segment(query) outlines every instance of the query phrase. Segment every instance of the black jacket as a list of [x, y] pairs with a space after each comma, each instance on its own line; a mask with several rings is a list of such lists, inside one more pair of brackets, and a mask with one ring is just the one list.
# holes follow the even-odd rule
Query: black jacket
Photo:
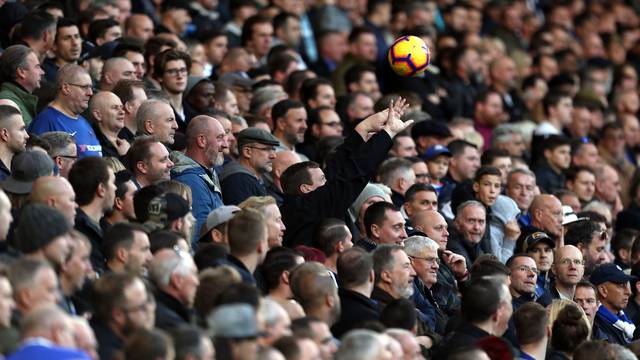
[[339, 320], [335, 323], [331, 329], [333, 335], [337, 338], [343, 337], [342, 335], [361, 324], [370, 321], [377, 321], [381, 315], [375, 302], [371, 299], [359, 293], [340, 287], [338, 290], [338, 294], [340, 298], [341, 308], [341, 312]]
[[98, 352], [100, 360], [109, 360], [114, 359], [116, 354], [123, 349], [124, 345], [123, 339], [119, 338], [106, 323], [94, 317], [90, 322], [90, 324], [95, 334], [98, 344]]
[[344, 219], [347, 215], [347, 210], [360, 194], [373, 175], [379, 164], [383, 161], [392, 145], [392, 140], [385, 131], [381, 131], [366, 142], [356, 133], [348, 137], [343, 144], [338, 147], [333, 157], [328, 161], [324, 172], [327, 179], [326, 184], [309, 193], [298, 195], [291, 195], [285, 194], [281, 210], [283, 221], [287, 229], [284, 236], [284, 245], [288, 247], [294, 247], [298, 245], [310, 245], [315, 225], [321, 220], [329, 217]]
[[479, 256], [485, 254], [481, 247], [481, 242], [474, 244], [465, 239], [459, 232], [454, 229], [451, 233], [448, 240], [447, 245], [447, 249], [455, 253], [464, 257], [466, 261], [467, 265], [467, 269], [471, 269], [473, 263]]
[[176, 298], [162, 291], [158, 290], [155, 295], [157, 304], [156, 311], [155, 326], [166, 331], [169, 331], [173, 330], [179, 326], [184, 324], [188, 324], [192, 322], [192, 311], [190, 310]]
[[105, 259], [102, 250], [103, 231], [99, 224], [95, 223], [84, 211], [79, 208], [77, 210], [75, 221], [75, 229], [86, 236], [90, 241], [92, 245], [90, 260], [94, 270], [100, 274], [105, 270]]
[[455, 330], [443, 338], [441, 344], [434, 349], [434, 353], [433, 359], [446, 359], [451, 351], [470, 346], [474, 346], [477, 341], [486, 337], [491, 336], [491, 334], [472, 324], [467, 322], [462, 322]]
[[565, 176], [562, 172], [557, 174], [545, 161], [543, 164], [534, 170], [536, 176], [536, 180], [538, 185], [544, 193], [552, 194], [559, 190], [565, 189]]
[[223, 201], [225, 205], [237, 205], [252, 196], [264, 196], [268, 195], [266, 188], [261, 178], [257, 177], [237, 161], [232, 161], [223, 166], [219, 176], [220, 184], [222, 192]]

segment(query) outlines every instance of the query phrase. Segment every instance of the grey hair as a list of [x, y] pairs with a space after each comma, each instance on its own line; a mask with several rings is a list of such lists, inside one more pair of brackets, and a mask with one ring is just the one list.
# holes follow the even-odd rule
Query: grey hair
[[56, 83], [56, 89], [59, 90], [61, 89], [63, 84], [67, 82], [74, 82], [81, 75], [89, 75], [86, 69], [79, 65], [73, 64], [66, 64], [61, 67], [58, 72]]
[[413, 171], [411, 166], [412, 164], [409, 160], [402, 158], [391, 158], [384, 161], [380, 166], [378, 173], [379, 173], [380, 181], [384, 184], [388, 186], [400, 177], [408, 178]]
[[357, 329], [349, 332], [343, 337], [341, 345], [335, 355], [335, 360], [350, 360], [371, 359], [378, 358], [380, 351], [384, 351], [384, 343], [380, 335], [370, 330], [361, 329]]
[[269, 297], [265, 297], [262, 303], [261, 310], [266, 326], [272, 326], [276, 325], [281, 318], [281, 315], [288, 316], [286, 310], [277, 302]]
[[486, 209], [484, 205], [480, 202], [475, 200], [469, 200], [460, 204], [456, 209], [456, 214], [461, 214], [464, 209], [471, 206], [474, 206], [482, 208], [485, 212], [486, 214]]
[[432, 251], [438, 251], [439, 245], [433, 240], [427, 237], [418, 235], [413, 236], [409, 237], [404, 240], [404, 251], [410, 256], [420, 256], [420, 253], [425, 249]]
[[612, 351], [614, 354], [614, 358], [620, 360], [637, 360], [638, 358], [631, 350], [619, 344], [611, 344], [610, 346]]
[[136, 115], [136, 123], [139, 131], [144, 132], [145, 127], [144, 124], [146, 120], [151, 119], [155, 120], [157, 117], [160, 104], [169, 104], [168, 102], [162, 99], [150, 99], [143, 102], [139, 107], [138, 111]]
[[38, 307], [26, 315], [22, 320], [20, 326], [20, 330], [21, 338], [24, 339], [36, 332], [46, 331], [50, 331], [53, 327], [65, 322], [70, 326], [72, 325], [70, 316], [57, 306], [53, 304]]
[[374, 250], [372, 254], [373, 260], [373, 267], [375, 275], [375, 282], [378, 283], [382, 272], [391, 270], [395, 265], [395, 260], [392, 254], [398, 251], [403, 251], [404, 249], [402, 246], [393, 244], [384, 244], [379, 246]]
[[231, 115], [229, 118], [230, 121], [234, 124], [239, 125], [244, 127], [248, 127], [247, 121], [241, 116], [237, 115]]
[[509, 172], [507, 176], [507, 182], [509, 182], [509, 181], [513, 175], [517, 174], [521, 174], [529, 176], [536, 180], [536, 176], [535, 173], [528, 169], [520, 168], [515, 168]]
[[67, 149], [69, 144], [75, 144], [75, 138], [67, 132], [61, 131], [54, 131], [50, 132], [46, 132], [40, 136], [50, 144], [51, 148], [49, 152], [49, 156], [53, 158], [60, 155], [67, 155], [62, 153]]
[[25, 68], [27, 65], [27, 57], [29, 54], [34, 52], [34, 50], [27, 46], [23, 45], [13, 45], [4, 50], [0, 59], [0, 73], [4, 81], [8, 80], [13, 81], [16, 79], [16, 70], [19, 68]]
[[251, 99], [249, 112], [254, 115], [260, 115], [260, 113], [264, 108], [273, 106], [276, 103], [283, 99], [287, 98], [287, 94], [283, 91], [282, 91], [280, 86], [273, 85], [261, 88], [255, 91]]
[[496, 147], [499, 143], [500, 144], [511, 141], [512, 135], [522, 135], [520, 131], [516, 129], [513, 125], [509, 124], [502, 124], [495, 128], [492, 133], [491, 138], [491, 143], [492, 147]]
[[149, 273], [149, 277], [158, 287], [162, 288], [168, 286], [171, 281], [171, 277], [175, 274], [184, 275], [188, 274], [191, 269], [191, 264], [193, 261], [191, 257], [188, 253], [181, 251], [179, 253], [173, 250], [168, 250], [172, 252], [172, 255], [164, 259], [154, 259], [151, 264]]

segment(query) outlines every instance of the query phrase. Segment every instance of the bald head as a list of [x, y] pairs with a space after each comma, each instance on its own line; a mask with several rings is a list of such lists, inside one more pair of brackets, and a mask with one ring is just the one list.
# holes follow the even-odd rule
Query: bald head
[[136, 80], [135, 68], [132, 62], [123, 57], [114, 57], [116, 58], [111, 58], [106, 61], [103, 66], [100, 82], [100, 90], [111, 90], [114, 88], [118, 81], [125, 79], [130, 80]]
[[560, 237], [562, 234], [562, 223], [563, 219], [562, 204], [558, 198], [552, 195], [545, 194], [535, 196], [530, 207], [530, 212], [532, 219], [531, 225], [540, 229], [549, 235], [556, 238]]
[[40, 203], [56, 209], [62, 212], [68, 220], [72, 223], [74, 223], [77, 205], [75, 202], [75, 192], [68, 180], [64, 177], [52, 176], [44, 176], [39, 178], [34, 182], [30, 196], [31, 202]]
[[581, 250], [574, 246], [570, 245], [566, 245], [558, 248], [555, 255], [555, 261], [553, 265], [552, 270], [556, 277], [556, 283], [561, 286], [566, 287], [573, 287], [581, 280], [584, 274], [585, 267], [583, 257]]
[[530, 211], [533, 211], [539, 209], [544, 209], [548, 207], [549, 207], [549, 205], [560, 203], [560, 202], [556, 196], [548, 194], [542, 194], [534, 197], [530, 207]]
[[434, 210], [424, 210], [416, 213], [411, 219], [411, 223], [414, 225], [415, 229], [421, 231], [438, 243], [441, 250], [445, 250], [448, 239], [448, 226], [444, 217], [438, 212]]
[[228, 138], [222, 125], [218, 120], [210, 116], [204, 115], [200, 115], [193, 118], [188, 125], [186, 133], [187, 143], [186, 155], [190, 157], [200, 164], [208, 168], [221, 165], [224, 161], [224, 152], [228, 147]]
[[301, 162], [300, 156], [296, 153], [289, 150], [277, 152], [272, 164], [272, 171], [275, 177], [279, 178], [286, 169], [292, 165]]

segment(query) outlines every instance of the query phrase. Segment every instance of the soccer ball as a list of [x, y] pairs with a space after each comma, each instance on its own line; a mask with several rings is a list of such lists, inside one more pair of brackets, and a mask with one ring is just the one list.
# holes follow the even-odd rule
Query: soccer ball
[[397, 75], [409, 77], [417, 75], [425, 71], [430, 62], [430, 50], [421, 38], [414, 36], [404, 36], [395, 40], [388, 50], [388, 60], [391, 67]]

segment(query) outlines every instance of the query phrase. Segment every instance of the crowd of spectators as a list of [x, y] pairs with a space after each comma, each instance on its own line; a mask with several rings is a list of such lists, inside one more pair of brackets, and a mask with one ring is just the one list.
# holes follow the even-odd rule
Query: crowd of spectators
[[[640, 351], [640, 82], [640, 5], [629, 0], [95, 0], [61, 1], [0, 1], [0, 355], [10, 359], [236, 360], [467, 359], [636, 359]], [[392, 71], [385, 53], [394, 39], [410, 34], [422, 38], [430, 49], [431, 65], [417, 77], [400, 77]]]

